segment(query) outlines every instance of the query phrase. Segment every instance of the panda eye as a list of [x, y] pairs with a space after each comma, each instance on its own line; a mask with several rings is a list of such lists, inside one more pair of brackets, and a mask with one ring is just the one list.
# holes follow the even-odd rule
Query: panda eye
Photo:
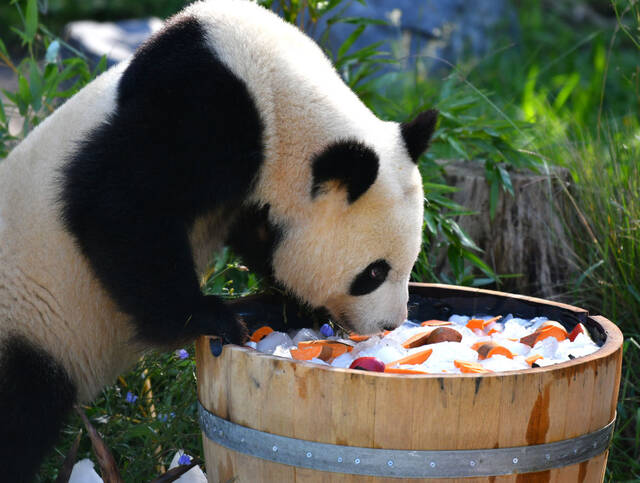
[[365, 295], [372, 292], [380, 286], [386, 280], [390, 267], [386, 260], [381, 259], [372, 263], [356, 276], [352, 282], [349, 291], [350, 295], [358, 296], [361, 295]]

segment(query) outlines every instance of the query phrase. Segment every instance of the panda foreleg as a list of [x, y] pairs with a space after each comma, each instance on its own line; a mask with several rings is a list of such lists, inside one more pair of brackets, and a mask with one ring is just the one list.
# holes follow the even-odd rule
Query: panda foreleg
[[67, 216], [73, 231], [84, 253], [104, 286], [122, 310], [130, 315], [138, 336], [142, 340], [163, 348], [173, 347], [189, 342], [199, 335], [220, 335], [225, 342], [242, 343], [246, 336], [246, 328], [218, 297], [202, 295], [194, 266], [193, 256], [187, 232], [187, 224], [181, 217], [149, 212], [139, 213], [133, 205], [126, 216], [120, 216], [115, 224], [109, 221], [115, 219], [110, 211], [100, 208], [107, 203], [99, 203], [91, 207], [80, 204], [71, 204]]
[[57, 440], [64, 422], [70, 413], [76, 400], [76, 388], [64, 367], [45, 351], [31, 343], [26, 338], [19, 336], [11, 336], [0, 343], [0, 472], [2, 481], [13, 482], [28, 482], [32, 481], [44, 457]]

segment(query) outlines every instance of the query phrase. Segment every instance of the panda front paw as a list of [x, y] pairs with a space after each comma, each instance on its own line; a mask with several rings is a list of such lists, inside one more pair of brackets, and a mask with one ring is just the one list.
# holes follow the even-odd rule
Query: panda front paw
[[196, 335], [212, 335], [221, 337], [223, 344], [231, 344], [242, 345], [248, 338], [248, 331], [244, 322], [231, 312], [219, 298], [214, 296], [205, 296], [203, 306], [194, 317], [194, 326], [191, 328], [199, 333]]
[[247, 328], [243, 321], [239, 320], [234, 316], [232, 320], [220, 324], [216, 327], [217, 333], [214, 335], [218, 335], [222, 340], [224, 344], [230, 344], [243, 345], [248, 340], [249, 336]]

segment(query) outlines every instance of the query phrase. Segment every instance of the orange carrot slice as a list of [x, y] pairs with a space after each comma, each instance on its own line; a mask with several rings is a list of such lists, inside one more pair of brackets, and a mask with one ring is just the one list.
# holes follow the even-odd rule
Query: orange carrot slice
[[295, 348], [290, 349], [291, 357], [297, 360], [310, 360], [316, 358], [320, 356], [323, 350], [323, 346], [317, 345], [319, 346], [311, 346], [307, 347]]
[[408, 338], [402, 345], [405, 348], [412, 348], [419, 347], [426, 344], [428, 339], [431, 334], [431, 330], [430, 332], [424, 332], [416, 334], [413, 336]]
[[254, 331], [250, 337], [250, 341], [254, 342], [258, 342], [273, 331], [272, 327], [266, 326], [262, 326]]
[[428, 320], [421, 323], [420, 325], [424, 327], [425, 326], [435, 327], [442, 326], [452, 325], [452, 322], [447, 321], [437, 320], [433, 319], [435, 320]]
[[385, 365], [385, 368], [384, 372], [387, 373], [399, 374], [414, 375], [428, 374], [428, 372], [421, 371], [412, 369], [408, 369], [395, 367], [386, 367]]
[[565, 327], [560, 323], [556, 321], [552, 320], [547, 320], [541, 324], [541, 328], [544, 328], [552, 326], [558, 328], [562, 333], [563, 331], [565, 334], [569, 334], [568, 333]]
[[454, 365], [459, 368], [462, 373], [488, 373], [492, 372], [481, 365], [477, 363], [457, 360], [454, 360]]
[[369, 335], [362, 335], [360, 334], [353, 333], [349, 334], [349, 339], [356, 342], [360, 342], [368, 340], [371, 336]]
[[345, 353], [353, 350], [352, 346], [338, 341], [328, 340], [314, 340], [312, 341], [303, 341], [298, 343], [298, 349], [306, 349], [312, 347], [320, 348], [320, 352], [315, 356], [327, 362]]
[[559, 341], [565, 340], [567, 337], [567, 333], [566, 329], [558, 327], [554, 325], [548, 325], [539, 328], [536, 332], [520, 339], [521, 343], [528, 345], [531, 347], [535, 346], [536, 343], [549, 337], [555, 337]]
[[472, 330], [476, 329], [483, 330], [489, 325], [501, 319], [503, 317], [500, 315], [486, 320], [480, 319], [470, 319], [466, 325], [466, 327]]
[[392, 366], [404, 364], [411, 365], [416, 365], [424, 363], [428, 359], [434, 350], [430, 348], [422, 351], [416, 352], [398, 360], [397, 360], [385, 365], [388, 366]]
[[525, 360], [529, 366], [531, 366], [538, 360], [543, 358], [544, 357], [538, 354], [536, 354], [526, 358]]
[[502, 355], [511, 359], [513, 359], [513, 354], [506, 348], [492, 342], [481, 342], [473, 345], [472, 348], [478, 352], [479, 358], [481, 360], [492, 357], [494, 355]]
[[466, 327], [472, 330], [474, 329], [478, 329], [482, 330], [484, 327], [484, 320], [480, 319], [470, 319], [466, 325]]

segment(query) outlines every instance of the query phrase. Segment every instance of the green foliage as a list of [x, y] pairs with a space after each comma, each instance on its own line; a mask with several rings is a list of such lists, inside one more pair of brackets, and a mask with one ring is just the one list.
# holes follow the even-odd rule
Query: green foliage
[[[0, 104], [0, 159], [6, 156], [11, 145], [24, 137], [60, 104], [64, 100], [71, 96], [89, 82], [107, 66], [105, 58], [92, 70], [85, 59], [80, 56], [62, 60], [59, 53], [63, 41], [53, 35], [49, 31], [39, 20], [36, 0], [27, 0], [24, 11], [19, 1], [13, 0], [12, 2], [21, 20], [21, 26], [10, 28], [20, 39], [27, 52], [26, 56], [16, 66], [11, 59], [4, 41], [0, 38], [0, 64], [4, 64], [16, 74], [18, 81], [18, 89], [13, 92], [2, 90], [8, 101], [6, 105]], [[22, 127], [19, 133], [10, 132], [6, 110], [16, 110], [23, 120]]]
[[[161, 464], [167, 468], [176, 451], [183, 448], [187, 454], [198, 457], [203, 454], [201, 435], [197, 421], [194, 347], [187, 347], [190, 357], [182, 361], [175, 353], [147, 354], [131, 372], [120, 378], [118, 383], [105, 389], [102, 394], [88, 406], [83, 408], [91, 422], [101, 434], [107, 446], [113, 453], [124, 481], [137, 482], [149, 481], [161, 474]], [[67, 451], [83, 425], [75, 413], [64, 430], [61, 441], [48, 457], [40, 471], [38, 481], [53, 481], [57, 476]], [[88, 437], [84, 434], [77, 459], [89, 458], [96, 462]], [[134, 403], [128, 402], [126, 397], [128, 392], [138, 397]]]
[[246, 296], [259, 290], [260, 286], [260, 281], [256, 274], [252, 272], [245, 266], [241, 264], [228, 247], [224, 247], [221, 253], [216, 256], [214, 262], [203, 278], [201, 285], [205, 294], [214, 294], [223, 297], [233, 297]]

